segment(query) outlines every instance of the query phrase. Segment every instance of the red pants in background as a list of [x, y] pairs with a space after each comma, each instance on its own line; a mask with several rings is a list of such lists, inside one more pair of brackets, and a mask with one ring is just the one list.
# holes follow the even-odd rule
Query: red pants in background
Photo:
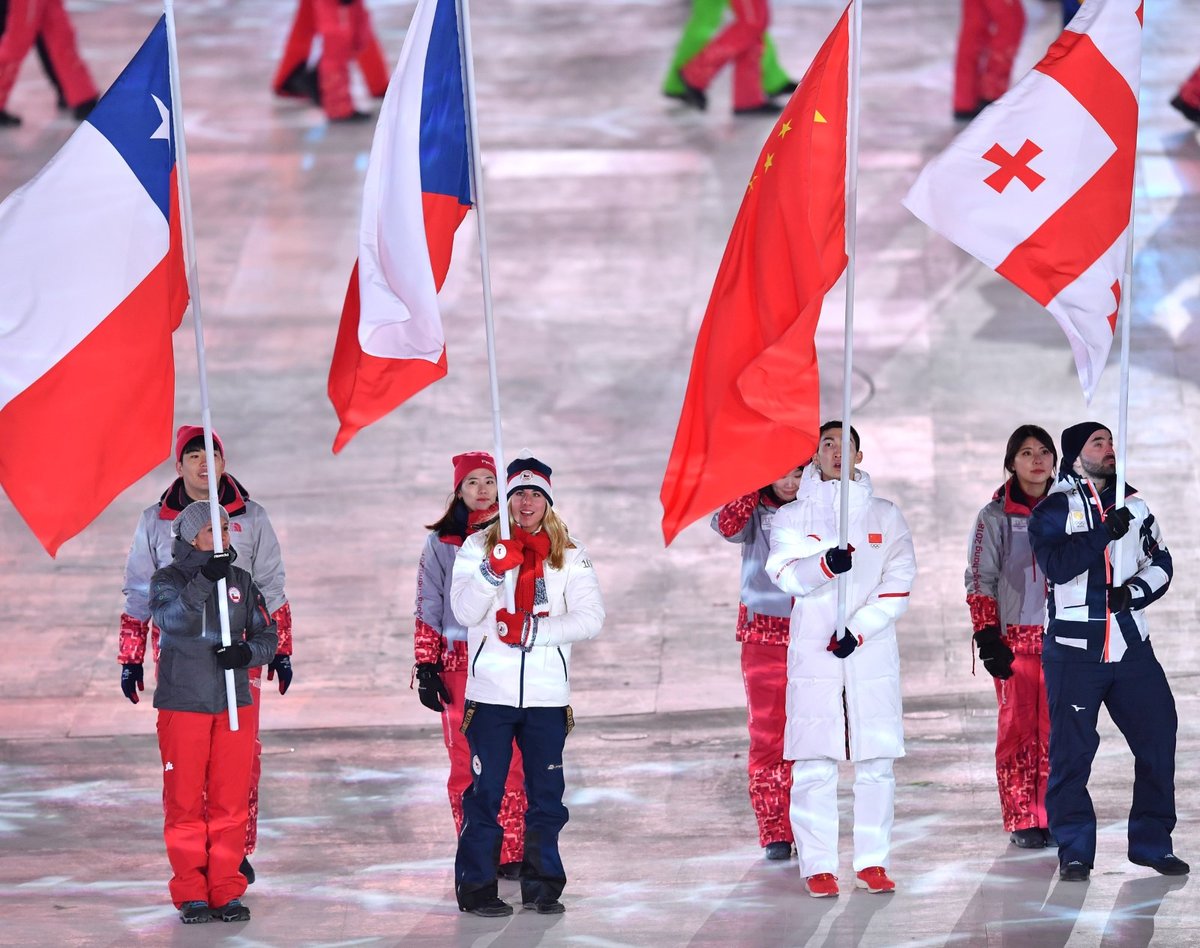
[[5, 109], [23, 60], [39, 38], [43, 41], [48, 61], [52, 67], [65, 104], [71, 108], [97, 98], [98, 92], [87, 68], [79, 55], [72, 26], [61, 0], [8, 0], [6, 17], [0, 35], [0, 112]]
[[[447, 705], [442, 715], [444, 738], [450, 759], [450, 774], [447, 785], [452, 812], [457, 832], [461, 832], [463, 818], [462, 795], [474, 780], [467, 737], [460, 730], [463, 718], [468, 668], [445, 669], [443, 679], [451, 695], [452, 703]], [[524, 848], [525, 814], [527, 808], [522, 757], [514, 741], [512, 757], [498, 820], [503, 831], [500, 864], [519, 863], [523, 862]]]
[[379, 98], [386, 92], [390, 76], [385, 58], [373, 28], [363, 0], [351, 0], [347, 4], [336, 0], [301, 0], [272, 87], [279, 94], [285, 80], [308, 60], [315, 37], [321, 35], [322, 50], [317, 69], [321, 106], [330, 119], [345, 118], [355, 111], [350, 92], [349, 66], [352, 60], [357, 61], [371, 96]]
[[244, 854], [248, 808], [248, 797], [256, 730], [253, 726], [251, 707], [238, 708], [239, 730], [230, 732], [228, 715], [159, 710], [157, 728], [163, 771], [164, 839], [173, 874], [169, 886], [172, 899], [177, 908], [187, 901], [205, 901], [211, 906], [221, 906], [242, 895], [248, 883], [238, 870]]
[[733, 105], [735, 109], [747, 109], [762, 105], [767, 99], [763, 86], [761, 64], [764, 42], [764, 34], [769, 24], [768, 0], [730, 0], [729, 7], [734, 19], [679, 70], [687, 84], [705, 90], [718, 72], [729, 62], [733, 61]]
[[1021, 0], [963, 0], [956, 58], [953, 108], [956, 113], [972, 113], [1003, 95], [1009, 87], [1013, 65], [1025, 27], [1025, 15]]
[[996, 751], [996, 771], [1004, 828], [1008, 832], [1023, 829], [1048, 827], [1045, 799], [1049, 769], [1049, 716], [1045, 685], [1040, 655], [1018, 652], [1013, 661], [1013, 676], [1005, 681], [995, 680], [999, 710]]
[[743, 642], [741, 658], [742, 670], [747, 699], [750, 742], [748, 757], [749, 794], [758, 824], [761, 847], [773, 842], [794, 842], [789, 813], [792, 778], [792, 762], [783, 760], [784, 732], [786, 721], [787, 646]]

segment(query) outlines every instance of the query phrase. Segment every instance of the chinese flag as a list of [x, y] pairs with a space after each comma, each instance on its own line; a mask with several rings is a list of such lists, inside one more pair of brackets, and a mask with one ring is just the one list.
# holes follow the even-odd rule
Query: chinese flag
[[819, 382], [814, 336], [823, 298], [845, 269], [845, 181], [849, 72], [849, 6], [824, 43], [770, 135], [754, 167], [717, 275], [695, 348], [685, 400], [661, 491], [664, 539], [668, 545], [683, 528], [731, 500], [771, 482], [813, 456], [819, 424]]

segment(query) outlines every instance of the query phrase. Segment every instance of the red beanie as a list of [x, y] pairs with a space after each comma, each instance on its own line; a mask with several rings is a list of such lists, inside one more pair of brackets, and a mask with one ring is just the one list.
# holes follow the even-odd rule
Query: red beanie
[[[184, 448], [188, 442], [197, 437], [203, 437], [204, 433], [203, 427], [194, 425], [183, 425], [176, 431], [175, 456], [177, 462], [181, 461]], [[214, 429], [212, 433], [214, 451], [224, 456], [223, 444]]]
[[495, 477], [496, 469], [492, 456], [485, 452], [475, 451], [457, 455], [452, 458], [452, 462], [454, 470], [454, 489], [457, 490], [463, 481], [471, 471], [482, 468], [487, 470]]

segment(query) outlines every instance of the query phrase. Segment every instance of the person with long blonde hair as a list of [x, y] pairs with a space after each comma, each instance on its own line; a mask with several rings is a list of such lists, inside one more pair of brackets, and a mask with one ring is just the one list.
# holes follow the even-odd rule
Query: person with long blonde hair
[[[469, 742], [474, 780], [462, 797], [464, 818], [455, 864], [456, 898], [461, 911], [487, 917], [511, 916], [513, 908], [498, 896], [497, 858], [502, 836], [499, 814], [514, 741], [523, 756], [527, 802], [524, 858], [519, 872], [523, 907], [549, 916], [566, 910], [559, 899], [567, 880], [558, 848], [558, 837], [569, 816], [564, 804], [563, 749], [574, 719], [569, 703], [571, 644], [598, 636], [606, 614], [590, 558], [553, 509], [551, 468], [534, 456], [515, 459], [506, 469], [510, 539], [502, 540], [498, 523], [467, 538], [454, 562], [450, 601], [455, 615], [467, 629], [469, 661], [462, 731]], [[506, 609], [505, 574], [515, 573], [514, 611]]]

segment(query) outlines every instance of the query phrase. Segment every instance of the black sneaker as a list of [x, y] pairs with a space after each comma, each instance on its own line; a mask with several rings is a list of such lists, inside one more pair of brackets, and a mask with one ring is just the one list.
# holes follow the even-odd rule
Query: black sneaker
[[246, 879], [248, 886], [255, 882], [256, 875], [254, 870], [247, 857], [244, 857], [239, 867], [239, 871]]
[[348, 124], [355, 123], [359, 123], [373, 119], [373, 114], [356, 110], [342, 116], [328, 118], [330, 123], [343, 123]]
[[1176, 95], [1170, 102], [1171, 106], [1177, 110], [1190, 121], [1194, 123], [1200, 124], [1200, 109], [1189, 104], [1183, 100], [1182, 96]]
[[194, 924], [207, 923], [213, 919], [208, 904], [204, 901], [194, 900], [184, 902], [179, 911], [180, 920], [184, 924]]
[[780, 861], [790, 859], [792, 848], [790, 843], [783, 841], [775, 841], [767, 844], [764, 848], [765, 858], [770, 861]]
[[504, 917], [513, 915], [513, 907], [497, 897], [492, 898], [469, 907], [459, 905], [459, 911], [483, 917]]
[[1060, 867], [1060, 880], [1070, 882], [1081, 882], [1089, 880], [1090, 872], [1090, 867], [1079, 861], [1071, 861]]
[[1191, 868], [1188, 864], [1171, 853], [1157, 858], [1145, 860], [1130, 857], [1130, 861], [1134, 864], [1149, 867], [1162, 875], [1173, 876], [1181, 876], [1189, 874]]
[[497, 874], [499, 878], [511, 881], [520, 880], [522, 863], [519, 860], [514, 862], [504, 863], [499, 865]]
[[319, 104], [320, 100], [317, 74], [315, 69], [309, 69], [306, 64], [302, 63], [291, 71], [276, 90], [276, 94], [282, 97], [307, 99]]
[[789, 80], [776, 89], [767, 91], [767, 95], [771, 97], [776, 97], [785, 95], [789, 96], [795, 93], [798, 88], [798, 84], [794, 81]]
[[770, 100], [766, 100], [758, 105], [749, 107], [737, 108], [733, 110], [734, 114], [738, 116], [753, 116], [776, 115], [783, 111], [783, 106]]
[[707, 97], [705, 91], [688, 83], [683, 77], [682, 72], [677, 73], [680, 82], [683, 84], [684, 91], [681, 95], [675, 96], [689, 106], [702, 111], [706, 110], [707, 106]]
[[75, 106], [72, 110], [73, 117], [79, 121], [85, 121], [98, 103], [98, 98], [92, 98]]
[[0, 127], [17, 127], [21, 125], [23, 120], [19, 117], [0, 108]]
[[1019, 848], [1026, 849], [1037, 849], [1046, 848], [1047, 840], [1045, 833], [1042, 829], [1035, 827], [1013, 831], [1010, 835], [1010, 842]]
[[523, 902], [523, 909], [534, 911], [538, 914], [543, 915], [553, 915], [565, 913], [565, 905], [555, 899], [551, 901]]
[[226, 905], [214, 908], [211, 911], [213, 918], [217, 918], [224, 922], [236, 922], [249, 921], [251, 917], [250, 909], [238, 899], [232, 899]]

